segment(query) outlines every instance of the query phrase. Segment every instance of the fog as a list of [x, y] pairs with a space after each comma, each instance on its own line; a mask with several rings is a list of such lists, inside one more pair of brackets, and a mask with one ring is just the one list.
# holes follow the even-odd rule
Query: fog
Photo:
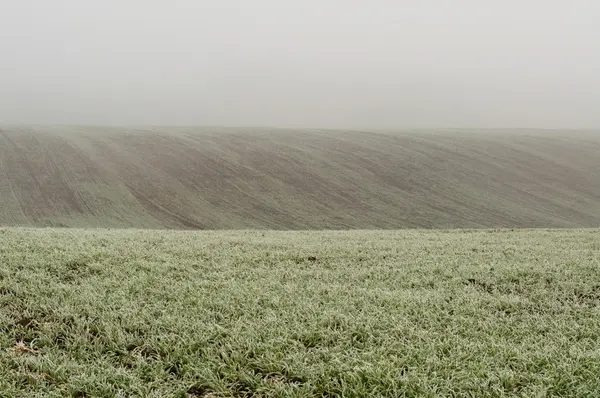
[[479, 0], [432, 1], [336, 0], [213, 0], [88, 0], [0, 0], [0, 123], [234, 125], [347, 128], [500, 127], [600, 128], [600, 5], [598, 1], [530, 0], [483, 1]]

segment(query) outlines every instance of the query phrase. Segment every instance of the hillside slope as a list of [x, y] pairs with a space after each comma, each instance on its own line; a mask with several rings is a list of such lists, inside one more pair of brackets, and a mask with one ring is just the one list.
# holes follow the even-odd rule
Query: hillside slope
[[433, 131], [367, 132], [353, 131], [192, 128], [13, 127], [0, 127], [0, 226], [46, 226], [229, 229], [259, 228], [280, 229], [520, 227], [600, 227], [600, 134], [591, 132], [523, 131]]

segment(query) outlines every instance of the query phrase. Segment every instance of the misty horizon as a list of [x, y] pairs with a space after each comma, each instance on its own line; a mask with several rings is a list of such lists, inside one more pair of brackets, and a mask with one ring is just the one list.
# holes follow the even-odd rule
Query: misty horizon
[[462, 0], [449, 4], [432, 1], [412, 2], [375, 1], [371, 3], [331, 1], [280, 2], [265, 0], [248, 3], [240, 1], [130, 1], [126, 4], [113, 0], [88, 5], [74, 0], [1, 2], [2, 18], [0, 25], [0, 124], [110, 125], [115, 126], [206, 126], [356, 129], [483, 128], [600, 129], [600, 74], [600, 35], [596, 26], [600, 16], [600, 4], [592, 1], [507, 1], [500, 4], [482, 4], [473, 0]]

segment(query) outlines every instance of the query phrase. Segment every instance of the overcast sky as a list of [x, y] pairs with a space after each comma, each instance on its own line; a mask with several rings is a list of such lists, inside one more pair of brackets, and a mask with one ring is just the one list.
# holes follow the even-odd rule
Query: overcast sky
[[600, 128], [600, 0], [413, 0], [213, 0], [0, 0], [0, 123], [239, 125], [295, 127], [495, 127]]

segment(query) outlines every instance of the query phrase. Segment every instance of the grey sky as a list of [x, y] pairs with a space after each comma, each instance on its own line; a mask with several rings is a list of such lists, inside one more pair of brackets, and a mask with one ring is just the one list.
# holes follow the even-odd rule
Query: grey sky
[[213, 0], [0, 0], [0, 123], [265, 125], [276, 126], [357, 127], [600, 127], [600, 3], [596, 0], [488, 0], [416, 0], [412, 1], [356, 0]]

